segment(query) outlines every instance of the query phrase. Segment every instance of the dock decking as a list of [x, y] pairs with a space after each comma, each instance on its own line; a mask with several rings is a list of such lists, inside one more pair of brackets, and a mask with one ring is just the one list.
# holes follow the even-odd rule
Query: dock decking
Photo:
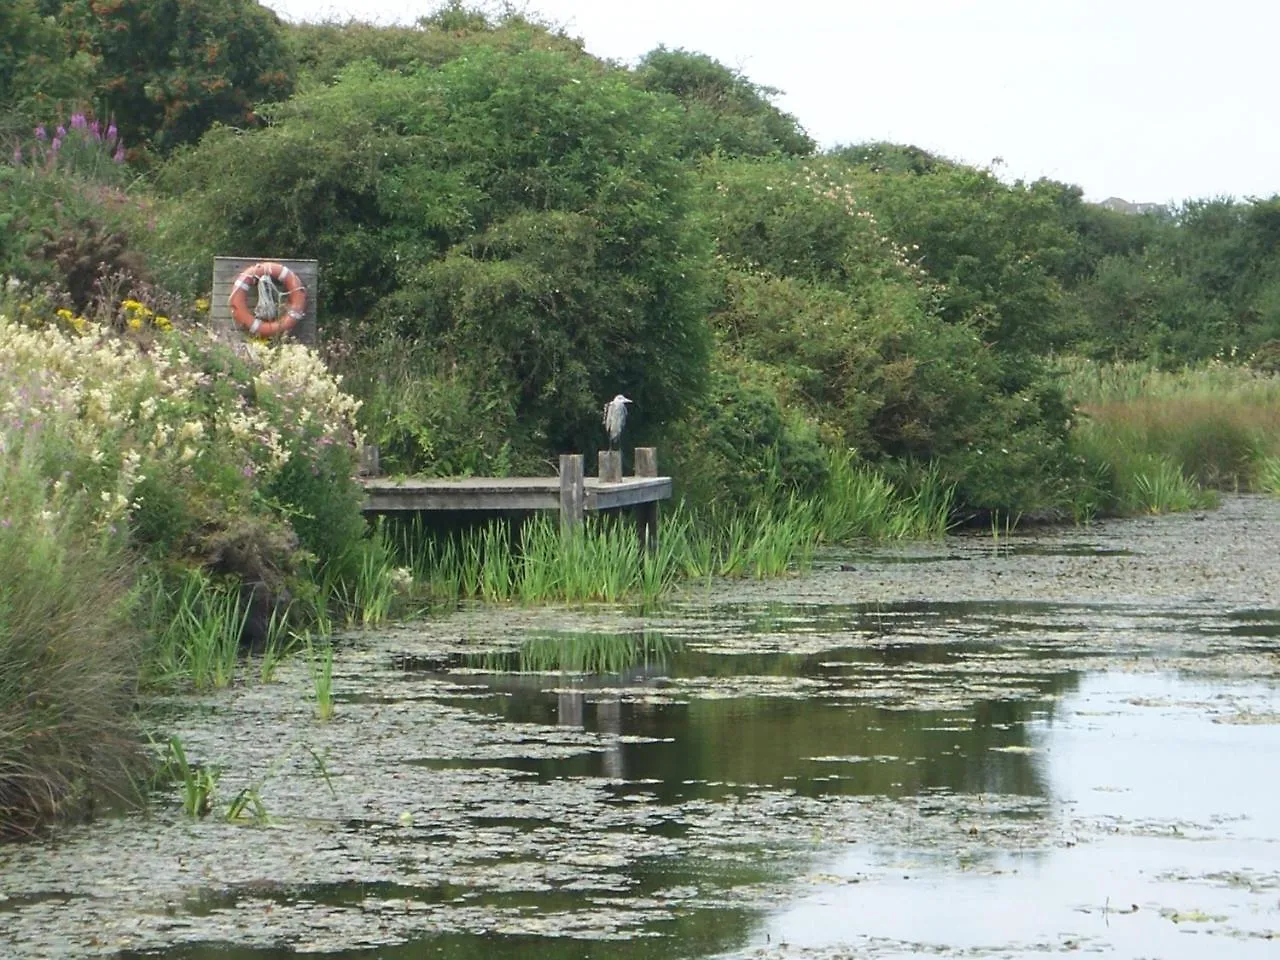
[[375, 514], [414, 511], [481, 511], [490, 512], [558, 510], [565, 526], [581, 524], [585, 513], [634, 507], [642, 538], [649, 544], [657, 540], [659, 502], [672, 497], [672, 477], [658, 476], [655, 448], [636, 448], [635, 453], [636, 476], [621, 477], [621, 454], [616, 451], [601, 451], [598, 477], [584, 477], [582, 454], [561, 455], [559, 477], [479, 478], [413, 478], [367, 477], [360, 479], [365, 491], [364, 513]]
[[[467, 478], [460, 479], [412, 478], [396, 479], [381, 477], [362, 479], [366, 497], [364, 511], [370, 513], [405, 511], [449, 511], [558, 510], [561, 504], [561, 482], [558, 477], [536, 478]], [[631, 506], [671, 498], [673, 480], [669, 477], [627, 477], [617, 482], [601, 482], [597, 477], [585, 477], [583, 506], [586, 511], [604, 510]]]

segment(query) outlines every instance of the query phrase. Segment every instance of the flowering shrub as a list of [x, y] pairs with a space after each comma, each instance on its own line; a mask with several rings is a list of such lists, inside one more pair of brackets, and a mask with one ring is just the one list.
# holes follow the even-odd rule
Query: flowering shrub
[[[354, 481], [357, 401], [347, 396], [313, 353], [301, 345], [224, 345], [199, 328], [183, 332], [139, 301], [126, 301], [122, 308], [131, 330], [150, 325], [146, 340], [116, 336], [110, 329], [65, 310], [31, 317], [39, 326], [0, 315], [0, 448], [11, 438], [41, 436], [42, 463], [49, 479], [90, 496], [93, 524], [101, 530], [128, 529], [138, 544], [199, 554], [201, 539], [245, 516], [293, 526], [305, 545], [341, 550], [345, 545], [303, 535], [323, 515], [348, 539], [358, 538], [363, 528]], [[300, 493], [283, 480], [300, 474], [316, 481]]]
[[55, 169], [101, 183], [121, 182], [127, 177], [125, 145], [114, 122], [102, 123], [83, 112], [72, 114], [68, 125], [57, 124], [51, 133], [43, 123], [35, 127], [30, 142], [15, 145], [12, 156], [13, 166], [30, 167], [47, 172]]

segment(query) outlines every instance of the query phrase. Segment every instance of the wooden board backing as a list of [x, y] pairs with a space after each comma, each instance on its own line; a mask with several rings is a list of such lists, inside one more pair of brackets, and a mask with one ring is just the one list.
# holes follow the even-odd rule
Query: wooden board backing
[[261, 257], [214, 257], [212, 293], [210, 304], [210, 320], [214, 325], [228, 329], [235, 329], [228, 300], [232, 292], [235, 279], [241, 271], [261, 261], [273, 260], [283, 264], [299, 275], [307, 291], [306, 316], [299, 322], [290, 335], [300, 342], [313, 346], [317, 343], [316, 311], [319, 267], [318, 261], [265, 256]]

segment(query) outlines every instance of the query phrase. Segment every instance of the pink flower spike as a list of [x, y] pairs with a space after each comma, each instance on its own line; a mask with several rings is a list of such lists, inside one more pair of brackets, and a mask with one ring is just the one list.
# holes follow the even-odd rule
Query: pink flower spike
[[116, 124], [112, 123], [107, 127], [106, 136], [109, 141], [114, 141], [118, 135]]
[[35, 129], [35, 136], [38, 141], [45, 141], [48, 137], [46, 129], [43, 125], [38, 125]]
[[73, 129], [83, 129], [87, 127], [87, 119], [83, 113], [75, 113], [71, 119], [71, 125]]
[[56, 138], [61, 138], [65, 137], [67, 132], [65, 126], [59, 125], [56, 130], [55, 134]]
[[62, 141], [61, 136], [55, 136], [50, 145], [51, 152], [56, 153], [60, 148]]
[[90, 128], [96, 140], [101, 141], [102, 137], [101, 126], [99, 120], [95, 120], [91, 123]]
[[122, 164], [125, 160], [125, 151], [122, 143], [117, 146], [112, 158], [116, 164]]

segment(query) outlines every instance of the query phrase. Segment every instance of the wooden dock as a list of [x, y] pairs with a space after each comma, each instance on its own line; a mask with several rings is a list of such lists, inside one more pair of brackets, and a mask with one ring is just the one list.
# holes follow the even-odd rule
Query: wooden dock
[[672, 477], [658, 476], [655, 448], [637, 448], [635, 452], [636, 476], [621, 477], [621, 453], [601, 451], [598, 477], [585, 477], [581, 454], [561, 455], [559, 477], [478, 478], [414, 478], [364, 477], [361, 481], [365, 491], [364, 513], [375, 514], [409, 511], [479, 511], [486, 512], [558, 510], [565, 526], [581, 524], [585, 513], [633, 507], [644, 538], [649, 542], [657, 538], [659, 502], [672, 497]]

